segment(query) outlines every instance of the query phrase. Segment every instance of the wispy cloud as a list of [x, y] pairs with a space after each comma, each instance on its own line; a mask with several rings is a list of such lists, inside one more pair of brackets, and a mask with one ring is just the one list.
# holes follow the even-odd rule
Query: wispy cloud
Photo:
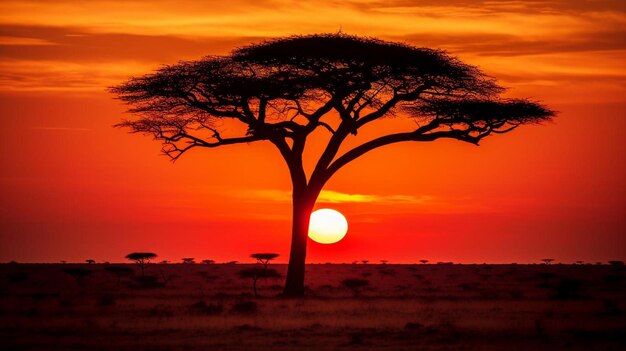
[[[319, 203], [337, 204], [340, 203], [362, 203], [385, 204], [425, 204], [434, 200], [434, 196], [424, 195], [420, 196], [396, 194], [392, 195], [361, 194], [355, 193], [346, 193], [330, 190], [323, 190], [320, 194], [317, 201]], [[286, 190], [270, 189], [262, 189], [260, 190], [249, 190], [238, 194], [238, 196], [257, 200], [281, 202], [292, 202], [291, 192]]]
[[[568, 85], [576, 79], [597, 82], [593, 90], [598, 99], [617, 101], [624, 91], [616, 91], [615, 85], [621, 86], [625, 72], [621, 59], [625, 52], [626, 2], [618, 0], [576, 1], [482, 1], [452, 0], [444, 3], [434, 0], [362, 0], [301, 2], [290, 0], [176, 1], [166, 0], [155, 3], [143, 0], [131, 0], [112, 7], [109, 1], [94, 0], [81, 7], [69, 0], [42, 1], [28, 0], [7, 0], [0, 3], [0, 84], [1, 90], [99, 91], [126, 78], [178, 60], [194, 59], [210, 54], [224, 54], [236, 47], [265, 38], [342, 30], [348, 33], [401, 41], [415, 45], [442, 48], [462, 56], [463, 60], [482, 67], [498, 78], [509, 76], [511, 80], [503, 79], [504, 84], [526, 85], [533, 89], [536, 82], [556, 82], [552, 85]], [[588, 94], [586, 83], [579, 88], [581, 94]], [[554, 94], [561, 94], [561, 90], [553, 89]]]
[[317, 202], [328, 203], [368, 203], [391, 204], [423, 204], [433, 200], [433, 196], [424, 195], [420, 196], [408, 195], [385, 195], [363, 194], [353, 194], [345, 193], [329, 190], [325, 190], [321, 192]]
[[66, 131], [85, 132], [92, 131], [92, 129], [86, 128], [66, 127], [34, 127], [33, 130], [50, 131]]

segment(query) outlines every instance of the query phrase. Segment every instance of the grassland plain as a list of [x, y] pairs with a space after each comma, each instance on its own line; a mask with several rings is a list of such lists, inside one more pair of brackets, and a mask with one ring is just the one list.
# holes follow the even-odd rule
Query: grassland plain
[[[348, 264], [312, 264], [307, 266], [307, 299], [286, 299], [279, 297], [283, 281], [278, 278], [258, 280], [260, 298], [253, 298], [251, 281], [239, 277], [238, 272], [253, 265], [235, 264], [150, 264], [143, 278], [137, 266], [116, 264], [13, 264], [0, 264], [0, 348], [4, 350], [186, 350], [555, 350], [626, 350], [626, 269], [622, 266], [598, 265], [473, 265], [439, 264], [400, 265]], [[368, 285], [359, 289], [348, 289], [341, 282], [350, 278], [367, 280]], [[85, 276], [65, 272], [76, 268], [90, 270]], [[126, 274], [109, 267], [129, 267], [133, 272]], [[286, 265], [272, 264], [284, 277]]]

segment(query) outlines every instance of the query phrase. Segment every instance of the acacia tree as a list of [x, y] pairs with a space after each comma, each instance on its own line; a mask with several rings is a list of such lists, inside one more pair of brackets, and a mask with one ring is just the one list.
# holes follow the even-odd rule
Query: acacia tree
[[143, 277], [145, 274], [145, 266], [149, 263], [151, 259], [157, 258], [157, 254], [149, 252], [134, 252], [124, 256], [129, 260], [135, 261], [140, 267]]
[[279, 254], [273, 253], [255, 253], [250, 256], [251, 257], [257, 259], [258, 264], [263, 264], [264, 268], [268, 268], [268, 266], [271, 260], [273, 260], [279, 256]]
[[[136, 119], [124, 121], [116, 126], [128, 128], [131, 132], [147, 134], [162, 142], [162, 151], [173, 160], [194, 148], [212, 148], [241, 143], [270, 142], [276, 147], [286, 162], [292, 180], [292, 235], [288, 270], [284, 292], [288, 296], [302, 296], [304, 292], [304, 277], [309, 217], [318, 196], [327, 181], [341, 168], [370, 151], [386, 145], [402, 142], [425, 142], [448, 138], [478, 145], [479, 141], [488, 135], [505, 133], [523, 124], [539, 123], [550, 118], [554, 112], [536, 102], [522, 99], [502, 99], [497, 96], [504, 90], [494, 80], [475, 67], [463, 63], [443, 51], [342, 34], [323, 34], [289, 37], [266, 41], [237, 49], [227, 56], [209, 56], [196, 61], [187, 61], [164, 67], [151, 74], [133, 78], [110, 90], [130, 106], [129, 111], [138, 115]], [[359, 129], [371, 126], [392, 115], [413, 119], [415, 123], [404, 132], [383, 133], [350, 149], [342, 148], [344, 141], [357, 136]], [[303, 154], [308, 136], [319, 129], [328, 132], [328, 140], [312, 170], [307, 174], [303, 165]]]

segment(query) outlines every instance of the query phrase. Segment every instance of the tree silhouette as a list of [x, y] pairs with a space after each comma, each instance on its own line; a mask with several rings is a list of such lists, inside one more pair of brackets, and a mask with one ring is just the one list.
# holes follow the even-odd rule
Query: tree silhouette
[[132, 275], [133, 274], [133, 270], [129, 267], [121, 266], [109, 266], [111, 267], [106, 267], [105, 270], [116, 275], [117, 279], [117, 283], [118, 287], [120, 285], [122, 276], [128, 275]]
[[248, 278], [252, 280], [252, 284], [254, 296], [258, 298], [257, 285], [257, 281], [261, 278], [280, 278], [281, 276], [277, 271], [273, 269], [261, 268], [250, 268], [239, 271], [238, 275], [243, 278]]
[[540, 261], [542, 261], [547, 265], [551, 264], [552, 261], [553, 263], [554, 259], [550, 258], [545, 258]]
[[181, 258], [183, 264], [195, 264], [195, 258]]
[[364, 279], [354, 278], [348, 278], [341, 281], [342, 285], [351, 290], [356, 297], [359, 294], [361, 289], [369, 285], [369, 281]]
[[149, 263], [151, 259], [153, 259], [157, 257], [158, 256], [154, 253], [148, 252], [135, 252], [124, 256], [128, 259], [136, 262], [140, 267], [142, 274], [143, 277], [144, 275], [145, 265]]
[[89, 264], [95, 264], [96, 261], [92, 259], [88, 259], [85, 261]]
[[214, 264], [215, 262], [215, 261], [210, 259], [206, 259], [201, 262], [204, 264]]
[[423, 259], [419, 260], [419, 262], [422, 262], [420, 263], [425, 264], [429, 262], [429, 260]]
[[250, 256], [251, 257], [257, 259], [257, 262], [261, 264], [266, 268], [268, 267], [270, 261], [278, 257], [279, 255], [280, 254], [272, 253], [255, 253]]
[[[523, 124], [535, 124], [553, 117], [551, 110], [533, 101], [521, 99], [502, 99], [497, 96], [504, 90], [494, 80], [475, 67], [466, 64], [442, 51], [344, 34], [321, 34], [317, 35], [286, 37], [254, 44], [234, 50], [229, 56], [209, 56], [197, 61], [188, 61], [164, 67], [151, 74], [133, 78], [110, 90], [130, 106], [129, 112], [139, 115], [137, 119], [124, 121], [116, 126], [128, 128], [131, 132], [147, 134], [162, 142], [162, 151], [174, 161], [193, 148], [212, 148], [229, 145], [264, 141], [274, 145], [286, 162], [292, 180], [292, 232], [288, 271], [284, 291], [286, 296], [303, 296], [304, 290], [305, 262], [310, 214], [321, 190], [331, 177], [344, 166], [370, 151], [386, 145], [402, 142], [426, 142], [442, 139], [454, 139], [477, 145], [485, 137], [510, 131]], [[346, 150], [341, 148], [345, 141], [356, 137], [362, 127], [375, 125], [386, 117], [394, 115], [412, 119], [415, 123], [407, 131], [379, 135]], [[328, 133], [328, 141], [308, 176], [303, 165], [303, 155], [307, 139], [313, 132], [321, 129]]]
[[84, 283], [85, 278], [93, 273], [94, 272], [88, 269], [77, 267], [79, 268], [71, 268], [63, 269], [63, 272], [67, 273], [69, 275], [73, 276], [76, 280], [77, 284], [82, 287]]

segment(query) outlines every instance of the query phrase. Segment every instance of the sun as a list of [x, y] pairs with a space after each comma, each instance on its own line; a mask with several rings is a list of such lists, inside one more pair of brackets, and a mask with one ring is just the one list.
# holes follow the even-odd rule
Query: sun
[[315, 211], [311, 214], [308, 235], [313, 241], [324, 244], [333, 244], [343, 239], [347, 233], [348, 225], [346, 218], [338, 211], [331, 209], [320, 209]]

